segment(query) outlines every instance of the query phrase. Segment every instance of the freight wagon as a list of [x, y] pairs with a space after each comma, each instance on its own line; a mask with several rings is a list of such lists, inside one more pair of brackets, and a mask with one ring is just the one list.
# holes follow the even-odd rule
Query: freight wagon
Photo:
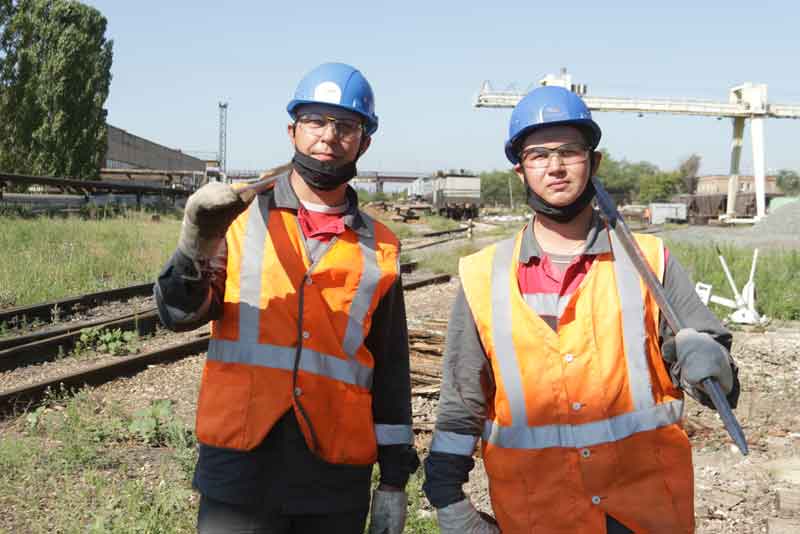
[[477, 218], [481, 204], [480, 177], [474, 174], [462, 171], [439, 171], [432, 176], [420, 178], [411, 184], [408, 189], [410, 199], [419, 202], [423, 202], [431, 206], [431, 211], [439, 215], [454, 219], [468, 219]]

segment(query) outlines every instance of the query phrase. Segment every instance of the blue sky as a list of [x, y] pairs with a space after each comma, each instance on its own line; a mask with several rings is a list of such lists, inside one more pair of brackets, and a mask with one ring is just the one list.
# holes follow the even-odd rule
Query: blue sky
[[[746, 81], [769, 84], [769, 102], [800, 104], [800, 41], [797, 37], [800, 3], [791, 1], [730, 2], [673, 0], [669, 2], [516, 2], [420, 1], [390, 2], [240, 2], [95, 0], [86, 2], [98, 8], [108, 19], [108, 36], [114, 40], [113, 78], [108, 103], [109, 122], [132, 133], [184, 151], [216, 151], [218, 142], [218, 100], [228, 100], [228, 168], [268, 168], [288, 161], [292, 153], [286, 137], [286, 106], [302, 74], [324, 61], [343, 61], [358, 67], [372, 83], [381, 124], [370, 149], [358, 164], [362, 170], [427, 172], [442, 168], [465, 168], [477, 171], [508, 168], [502, 151], [511, 109], [476, 109], [471, 105], [484, 79], [500, 90], [513, 85], [523, 91], [547, 74], [566, 66], [576, 83], [587, 83], [590, 96], [680, 97], [727, 101], [729, 88]], [[604, 130], [601, 146], [620, 159], [649, 161], [669, 170], [694, 151], [703, 157], [701, 174], [728, 172], [731, 120], [596, 112], [595, 118]], [[800, 168], [800, 120], [766, 120], [767, 169]], [[752, 172], [748, 126], [741, 172]]]

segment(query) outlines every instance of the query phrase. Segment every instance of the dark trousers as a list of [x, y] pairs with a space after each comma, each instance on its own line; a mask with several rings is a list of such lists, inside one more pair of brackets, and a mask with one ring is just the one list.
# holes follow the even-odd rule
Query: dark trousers
[[332, 514], [312, 515], [288, 515], [260, 506], [231, 504], [213, 500], [201, 495], [199, 510], [197, 530], [199, 534], [319, 534], [325, 533], [348, 534], [363, 534], [368, 510], [352, 511]]
[[620, 523], [612, 517], [607, 515], [606, 517], [607, 519], [607, 534], [631, 534], [634, 532]]

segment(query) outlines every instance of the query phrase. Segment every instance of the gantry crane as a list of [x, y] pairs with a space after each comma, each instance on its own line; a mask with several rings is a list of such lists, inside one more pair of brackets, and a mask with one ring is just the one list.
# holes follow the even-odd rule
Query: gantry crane
[[[668, 114], [706, 116], [717, 118], [728, 117], [732, 119], [733, 130], [730, 154], [730, 167], [726, 214], [720, 218], [730, 222], [754, 222], [736, 218], [735, 210], [745, 120], [751, 121], [751, 138], [756, 199], [756, 221], [766, 214], [765, 197], [764, 120], [769, 118], [782, 119], [800, 119], [800, 105], [770, 104], [767, 100], [767, 85], [748, 82], [730, 89], [728, 102], [721, 102], [685, 99], [653, 99], [586, 96], [586, 85], [572, 83], [571, 76], [563, 68], [558, 76], [549, 74], [539, 81], [540, 85], [553, 85], [567, 88], [580, 95], [592, 111], [613, 112], [630, 112], [642, 115], [646, 113], [664, 113]], [[474, 104], [475, 107], [501, 108], [514, 107], [525, 94], [517, 91], [497, 91], [492, 89], [488, 82], [484, 82]]]

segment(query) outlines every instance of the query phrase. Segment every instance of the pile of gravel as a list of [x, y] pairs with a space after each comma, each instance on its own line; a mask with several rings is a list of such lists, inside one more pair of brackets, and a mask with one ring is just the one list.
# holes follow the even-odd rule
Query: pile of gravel
[[794, 236], [800, 239], [800, 200], [794, 202], [788, 203], [773, 211], [765, 218], [751, 228], [752, 232], [774, 236], [782, 235], [789, 236]]

